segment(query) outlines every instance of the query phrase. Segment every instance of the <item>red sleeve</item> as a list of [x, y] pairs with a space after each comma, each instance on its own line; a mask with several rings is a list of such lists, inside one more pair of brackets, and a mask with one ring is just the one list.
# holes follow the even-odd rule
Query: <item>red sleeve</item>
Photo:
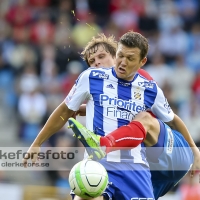
[[142, 69], [140, 69], [139, 68], [138, 73], [144, 77], [149, 80], [153, 80], [153, 79], [149, 74], [148, 72]]

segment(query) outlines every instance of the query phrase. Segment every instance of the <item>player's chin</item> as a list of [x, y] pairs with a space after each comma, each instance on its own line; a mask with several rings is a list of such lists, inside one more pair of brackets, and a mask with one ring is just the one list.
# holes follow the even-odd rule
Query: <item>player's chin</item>
[[118, 78], [122, 79], [126, 79], [127, 76], [126, 73], [123, 72], [123, 73], [118, 72], [117, 74]]

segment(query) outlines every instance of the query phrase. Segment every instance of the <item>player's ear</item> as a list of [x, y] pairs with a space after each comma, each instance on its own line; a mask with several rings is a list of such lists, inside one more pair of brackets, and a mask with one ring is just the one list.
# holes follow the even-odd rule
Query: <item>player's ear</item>
[[147, 61], [147, 57], [146, 57], [142, 59], [141, 62], [141, 67], [143, 67]]

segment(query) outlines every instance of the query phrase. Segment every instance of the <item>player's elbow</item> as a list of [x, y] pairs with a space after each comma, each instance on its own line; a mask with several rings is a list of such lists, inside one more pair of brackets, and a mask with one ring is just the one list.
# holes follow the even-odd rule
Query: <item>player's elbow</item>
[[169, 121], [170, 122], [165, 122], [171, 129], [175, 130], [176, 129], [179, 118], [175, 113], [174, 116], [173, 120]]

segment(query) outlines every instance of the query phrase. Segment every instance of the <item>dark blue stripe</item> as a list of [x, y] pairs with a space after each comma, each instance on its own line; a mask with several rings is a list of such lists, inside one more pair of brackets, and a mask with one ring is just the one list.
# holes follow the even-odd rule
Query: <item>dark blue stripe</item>
[[105, 135], [105, 133], [103, 127], [103, 106], [100, 105], [100, 100], [99, 102], [100, 96], [100, 94], [103, 94], [103, 84], [104, 80], [96, 77], [92, 76], [90, 72], [89, 80], [90, 88], [90, 93], [93, 97], [94, 103], [94, 118], [90, 120], [93, 120], [93, 130], [94, 130], [96, 134], [103, 136]]
[[151, 108], [155, 101], [155, 99], [157, 95], [157, 88], [155, 83], [154, 82], [152, 90], [151, 88], [145, 88], [144, 93], [144, 103], [146, 107], [146, 109]]

